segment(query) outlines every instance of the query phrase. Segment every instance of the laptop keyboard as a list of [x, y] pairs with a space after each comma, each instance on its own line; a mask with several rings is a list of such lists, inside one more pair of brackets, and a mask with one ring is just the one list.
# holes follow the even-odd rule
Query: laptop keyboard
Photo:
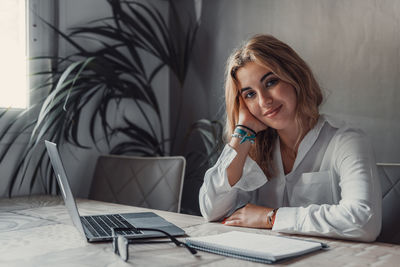
[[138, 230], [121, 216], [122, 215], [116, 214], [109, 215], [85, 216], [81, 216], [81, 221], [85, 226], [95, 237], [106, 236], [112, 236], [111, 229], [116, 227], [123, 228], [132, 228], [133, 230], [126, 231], [120, 232], [124, 235], [133, 235], [143, 233]]

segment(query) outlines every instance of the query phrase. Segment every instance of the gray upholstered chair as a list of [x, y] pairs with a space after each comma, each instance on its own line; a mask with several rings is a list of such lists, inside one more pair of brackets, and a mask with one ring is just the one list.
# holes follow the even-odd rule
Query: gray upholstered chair
[[185, 158], [180, 156], [170, 157], [147, 157], [125, 156], [106, 155], [98, 158], [96, 167], [89, 195], [90, 199], [156, 209], [176, 212], [180, 212], [181, 197], [186, 163]]
[[400, 164], [390, 164], [378, 163], [378, 172], [381, 184], [382, 190], [382, 229], [377, 241], [383, 242], [390, 243], [400, 244]]

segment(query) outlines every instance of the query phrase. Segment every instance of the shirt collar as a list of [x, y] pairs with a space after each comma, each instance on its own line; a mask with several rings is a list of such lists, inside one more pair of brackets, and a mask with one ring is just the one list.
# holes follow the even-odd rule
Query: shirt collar
[[[303, 159], [307, 153], [311, 148], [317, 139], [321, 130], [327, 121], [330, 124], [327, 119], [325, 115], [320, 115], [318, 120], [316, 124], [304, 137], [300, 143], [297, 154], [291, 173], [294, 171]], [[283, 166], [280, 149], [280, 141], [278, 137], [277, 147], [277, 151], [279, 151], [276, 155], [280, 157], [277, 159], [278, 164], [279, 171], [283, 171], [281, 172], [284, 173]]]

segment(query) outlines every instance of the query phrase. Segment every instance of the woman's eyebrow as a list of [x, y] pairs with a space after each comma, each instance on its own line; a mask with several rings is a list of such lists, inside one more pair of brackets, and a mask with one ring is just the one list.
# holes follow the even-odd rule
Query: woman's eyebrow
[[[273, 74], [273, 72], [269, 72], [265, 74], [265, 76], [264, 74], [260, 80], [260, 82], [262, 82], [269, 76]], [[242, 88], [240, 91], [240, 93], [244, 93], [242, 92], [252, 89], [249, 87], [244, 87], [246, 88]]]
[[273, 74], [273, 72], [269, 72], [265, 74], [260, 80], [260, 82], [263, 82], [268, 76]]
[[240, 93], [244, 93], [242, 92], [252, 89], [249, 87], [245, 87], [247, 88], [242, 88], [240, 91]]

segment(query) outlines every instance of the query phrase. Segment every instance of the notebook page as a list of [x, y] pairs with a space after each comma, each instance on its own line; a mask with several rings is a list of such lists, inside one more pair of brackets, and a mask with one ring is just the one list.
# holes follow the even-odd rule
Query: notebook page
[[240, 253], [256, 257], [264, 257], [276, 260], [292, 256], [298, 255], [321, 248], [321, 244], [316, 242], [311, 242], [303, 240], [294, 239], [283, 237], [250, 233], [235, 231], [225, 233], [201, 237], [187, 238], [191, 243], [203, 246], [211, 247], [217, 249], [223, 248], [238, 253]]

